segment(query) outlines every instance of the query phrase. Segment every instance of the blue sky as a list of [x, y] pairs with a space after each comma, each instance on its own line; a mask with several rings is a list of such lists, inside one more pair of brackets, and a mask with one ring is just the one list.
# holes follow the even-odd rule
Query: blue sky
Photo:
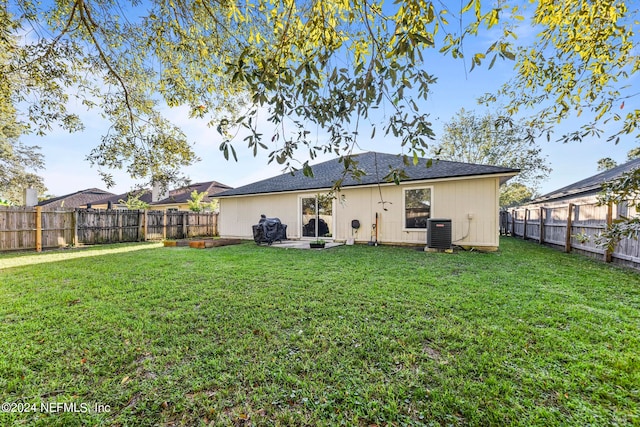
[[[96, 112], [87, 112], [79, 107], [78, 112], [85, 121], [86, 130], [80, 133], [70, 134], [61, 130], [54, 130], [45, 137], [29, 136], [22, 138], [23, 142], [41, 146], [46, 162], [46, 169], [38, 172], [44, 179], [49, 193], [58, 196], [93, 187], [108, 189], [100, 179], [97, 171], [84, 159], [100, 141], [100, 137], [109, 127]], [[437, 138], [442, 134], [442, 127], [462, 108], [481, 114], [492, 109], [477, 105], [476, 98], [496, 88], [513, 73], [513, 63], [498, 61], [492, 70], [487, 70], [487, 64], [470, 72], [466, 70], [462, 62], [443, 57], [437, 54], [428, 56], [426, 68], [438, 77], [431, 97], [419, 105], [430, 115]], [[167, 110], [167, 117], [181, 126], [202, 161], [184, 170], [185, 174], [194, 182], [214, 180], [235, 187], [282, 173], [281, 166], [275, 164], [267, 165], [267, 151], [262, 151], [256, 158], [243, 146], [242, 137], [235, 141], [239, 162], [227, 161], [218, 149], [221, 139], [216, 130], [205, 125], [205, 120], [189, 118], [185, 108]], [[616, 145], [603, 139], [589, 139], [582, 142], [563, 144], [554, 140], [541, 139], [539, 143], [553, 171], [539, 189], [542, 194], [552, 191], [597, 173], [597, 159], [609, 157], [622, 164], [626, 159], [626, 153], [636, 145], [633, 137], [629, 136]], [[379, 129], [375, 140], [369, 139], [370, 132], [360, 132], [359, 148], [363, 151], [371, 150], [393, 153], [401, 152], [400, 141], [387, 137]], [[126, 192], [139, 183], [128, 178], [125, 173], [114, 171], [117, 185], [108, 190], [117, 193]], [[576, 121], [567, 121], [558, 126], [556, 136], [579, 127]], [[265, 141], [270, 141], [273, 125], [265, 124], [258, 130], [265, 135]], [[481, 37], [472, 42], [481, 50], [490, 39]], [[532, 33], [530, 28], [524, 27], [520, 30], [522, 42]], [[628, 99], [626, 109], [638, 109], [634, 99]], [[315, 162], [326, 160], [332, 157], [319, 157]], [[469, 52], [474, 49], [473, 45], [468, 47]], [[305, 156], [301, 155], [300, 160], [305, 161]]]

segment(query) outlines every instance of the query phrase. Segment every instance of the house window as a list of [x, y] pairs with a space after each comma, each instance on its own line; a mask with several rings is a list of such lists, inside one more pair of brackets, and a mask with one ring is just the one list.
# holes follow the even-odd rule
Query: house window
[[412, 189], [404, 189], [404, 221], [405, 229], [427, 229], [427, 221], [431, 215], [431, 188], [416, 188]]

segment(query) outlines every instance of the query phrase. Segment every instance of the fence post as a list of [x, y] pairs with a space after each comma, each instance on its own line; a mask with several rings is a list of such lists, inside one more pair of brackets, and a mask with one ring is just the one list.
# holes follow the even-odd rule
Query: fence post
[[545, 208], [541, 206], [540, 208], [539, 219], [540, 223], [539, 228], [539, 244], [543, 244], [544, 242], [544, 218]]
[[189, 236], [188, 232], [189, 232], [188, 222], [189, 218], [189, 214], [186, 212], [184, 213], [183, 214], [183, 234], [185, 238], [188, 238]]
[[146, 209], [142, 212], [144, 212], [143, 217], [143, 241], [147, 241], [148, 225], [148, 210]]
[[[612, 202], [609, 202], [607, 206], [606, 223], [606, 225], [607, 229], [611, 227], [613, 220], [613, 209]], [[604, 262], [608, 263], [612, 262], [612, 251], [609, 251], [608, 246], [605, 247], [604, 258]]]
[[143, 235], [144, 230], [143, 228], [144, 212], [140, 210], [138, 210], [138, 241], [142, 241], [143, 239], [142, 235]]
[[167, 226], [167, 214], [166, 207], [165, 210], [163, 212], [163, 228], [162, 235], [163, 240], [166, 240], [167, 232], [166, 228]]
[[515, 222], [516, 218], [515, 213], [516, 212], [514, 208], [512, 211], [511, 220], [511, 236], [514, 237], [515, 237]]
[[117, 221], [118, 231], [118, 236], [119, 242], [123, 242], [123, 216], [119, 210], [116, 210]]
[[73, 214], [73, 243], [74, 247], [79, 245], [78, 238], [78, 219], [79, 215], [78, 208], [75, 208]]
[[36, 248], [36, 252], [42, 252], [42, 206], [36, 206], [35, 209], [36, 234], [35, 238]]
[[527, 236], [527, 228], [528, 216], [529, 210], [527, 209], [525, 209], [524, 214], [524, 219], [523, 236], [523, 240], [526, 240]]
[[569, 253], [570, 251], [571, 253], [571, 238], [572, 220], [574, 205], [573, 203], [570, 203], [568, 207], [567, 227], [565, 239], [565, 252]]

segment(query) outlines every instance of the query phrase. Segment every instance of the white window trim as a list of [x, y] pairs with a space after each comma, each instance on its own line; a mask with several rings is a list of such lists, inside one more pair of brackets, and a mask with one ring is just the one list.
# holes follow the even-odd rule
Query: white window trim
[[430, 218], [434, 218], [433, 209], [434, 191], [434, 187], [431, 185], [426, 185], [422, 186], [418, 186], [402, 187], [402, 207], [401, 216], [402, 232], [421, 232], [423, 233], [427, 231], [427, 227], [423, 228], [406, 228], [406, 201], [405, 192], [408, 190], [419, 190], [428, 189], [430, 190], [431, 206]]
[[[302, 220], [302, 198], [314, 198], [318, 195], [325, 195], [329, 194], [329, 191], [324, 191], [322, 192], [318, 192], [302, 193], [298, 194], [298, 201], [297, 206], [298, 215], [297, 213], [298, 232], [301, 240], [316, 240], [316, 237], [303, 236], [302, 229], [303, 225]], [[334, 197], [332, 201], [332, 221], [331, 228], [333, 237], [321, 237], [321, 239], [326, 240], [330, 240], [335, 239], [336, 221], [336, 198]]]

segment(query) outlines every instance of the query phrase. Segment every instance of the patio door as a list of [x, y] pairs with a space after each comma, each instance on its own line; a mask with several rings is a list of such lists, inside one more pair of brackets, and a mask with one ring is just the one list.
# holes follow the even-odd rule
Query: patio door
[[332, 227], [333, 223], [332, 210], [333, 199], [325, 195], [316, 195], [301, 197], [301, 208], [302, 216], [301, 220], [303, 237], [315, 237], [319, 238], [326, 237], [332, 237]]

